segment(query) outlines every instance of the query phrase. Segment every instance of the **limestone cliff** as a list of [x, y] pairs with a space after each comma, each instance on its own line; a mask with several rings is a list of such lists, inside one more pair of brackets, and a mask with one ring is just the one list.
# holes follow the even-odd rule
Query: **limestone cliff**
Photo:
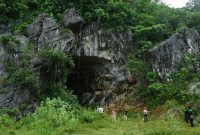
[[190, 53], [191, 54], [196, 58], [198, 62], [194, 67], [195, 70], [199, 70], [198, 67], [199, 69], [200, 51], [200, 38], [199, 34], [196, 30], [190, 29], [186, 29], [181, 32], [173, 34], [170, 38], [165, 41], [161, 43], [157, 46], [149, 50], [149, 55], [148, 53], [149, 58], [148, 58], [151, 62], [152, 67], [153, 69], [158, 75], [162, 82], [163, 81], [168, 81], [169, 78], [172, 73], [179, 70], [184, 64], [184, 56], [186, 53]]
[[[130, 31], [126, 31], [122, 33], [117, 33], [109, 32], [99, 26], [96, 22], [92, 22], [86, 25], [82, 26], [82, 19], [73, 12], [76, 12], [72, 9], [67, 11], [64, 19], [72, 17], [67, 20], [63, 20], [64, 25], [59, 26], [54, 20], [44, 15], [39, 15], [29, 27], [28, 29], [29, 37], [32, 43], [34, 43], [35, 51], [40, 51], [46, 45], [52, 48], [61, 50], [62, 51], [73, 56], [75, 64], [76, 65], [74, 71], [69, 75], [68, 80], [68, 86], [72, 88], [79, 97], [82, 104], [88, 104], [97, 103], [103, 104], [108, 103], [112, 100], [114, 100], [115, 96], [123, 92], [125, 85], [122, 85], [127, 83], [130, 76], [125, 66], [126, 60], [126, 55], [125, 51], [127, 47], [127, 44], [131, 43], [132, 36]], [[73, 24], [68, 22], [73, 19]]]
[[[18, 86], [15, 86], [15, 84], [9, 84], [8, 89], [5, 90], [2, 85], [3, 85], [3, 78], [7, 76], [7, 74], [5, 71], [5, 64], [8, 59], [12, 59], [17, 62], [19, 57], [19, 53], [18, 51], [11, 55], [3, 45], [2, 41], [1, 43], [0, 41], [0, 105], [1, 109], [3, 107], [10, 108], [18, 107], [21, 103], [29, 101], [31, 99], [32, 99], [30, 92], [28, 89], [23, 89]], [[22, 48], [27, 45], [29, 39], [22, 35], [13, 35], [14, 37], [20, 41], [20, 43], [19, 44], [15, 44], [16, 48], [14, 49], [19, 50]], [[0, 25], [1, 30], [0, 31], [0, 39], [2, 36], [11, 35], [10, 31], [9, 30], [9, 26], [1, 24], [3, 25]]]
[[[73, 56], [75, 67], [72, 73], [68, 77], [68, 82], [67, 86], [73, 89], [75, 94], [77, 94], [82, 104], [91, 104], [95, 103], [104, 104], [109, 104], [114, 102], [117, 98], [126, 88], [129, 81], [130, 76], [128, 71], [125, 66], [126, 60], [126, 53], [127, 45], [131, 44], [132, 38], [131, 32], [128, 30], [120, 33], [118, 32], [110, 32], [105, 29], [95, 22], [92, 22], [88, 24], [84, 24], [84, 20], [76, 14], [74, 9], [70, 9], [65, 11], [64, 17], [61, 24], [55, 22], [55, 20], [48, 16], [43, 14], [38, 15], [31, 24], [30, 24], [27, 29], [28, 36], [26, 37], [22, 35], [17, 38], [22, 42], [32, 43], [34, 47], [34, 52], [39, 52], [47, 47], [62, 51]], [[8, 92], [0, 95], [0, 107], [8, 107], [19, 106], [19, 104], [25, 101], [30, 101], [32, 94], [23, 91], [19, 88], [12, 87]], [[1, 51], [0, 68], [0, 74], [6, 74], [3, 69], [4, 69], [4, 62], [7, 57], [7, 53], [2, 44], [0, 44]], [[41, 68], [42, 64], [40, 60], [34, 60], [39, 72], [42, 73]], [[43, 84], [45, 77], [40, 74], [40, 84]], [[5, 34], [9, 31], [3, 30], [2, 29], [0, 34]]]

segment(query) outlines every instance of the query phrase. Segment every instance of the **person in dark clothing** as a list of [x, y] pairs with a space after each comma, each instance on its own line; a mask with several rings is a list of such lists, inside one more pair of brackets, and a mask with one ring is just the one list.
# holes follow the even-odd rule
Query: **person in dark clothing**
[[124, 120], [127, 120], [128, 116], [128, 109], [126, 107], [124, 110]]
[[191, 108], [192, 107], [188, 107], [188, 111], [189, 121], [191, 125], [191, 127], [194, 127], [193, 120], [193, 112]]
[[186, 106], [184, 112], [185, 122], [188, 123], [189, 121], [189, 115], [188, 108]]

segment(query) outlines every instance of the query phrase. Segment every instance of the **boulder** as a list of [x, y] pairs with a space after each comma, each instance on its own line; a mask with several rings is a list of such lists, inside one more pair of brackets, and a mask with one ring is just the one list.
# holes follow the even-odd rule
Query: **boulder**
[[64, 12], [63, 17], [62, 23], [64, 27], [71, 29], [74, 33], [79, 33], [81, 29], [81, 25], [82, 26], [84, 21], [82, 17], [78, 16], [76, 13], [75, 8], [70, 8], [72, 9], [68, 9]]

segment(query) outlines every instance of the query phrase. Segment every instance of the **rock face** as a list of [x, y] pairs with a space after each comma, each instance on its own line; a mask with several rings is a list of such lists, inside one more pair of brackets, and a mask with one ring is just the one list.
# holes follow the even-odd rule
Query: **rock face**
[[131, 31], [128, 30], [122, 33], [117, 33], [109, 32], [104, 29], [99, 27], [98, 24], [93, 22], [93, 23], [90, 24], [83, 29], [78, 43], [78, 48], [76, 54], [78, 54], [80, 56], [93, 56], [106, 59], [107, 60], [111, 61], [111, 63], [123, 63], [123, 65], [126, 61], [126, 55], [125, 51], [126, 51], [127, 44], [130, 44], [132, 40], [132, 35]]
[[75, 33], [76, 33], [80, 32], [81, 28], [82, 25], [84, 21], [82, 17], [78, 16], [75, 11], [75, 8], [70, 8], [72, 9], [68, 9], [64, 12], [64, 16], [62, 22], [65, 27], [70, 29]]
[[[34, 46], [34, 52], [39, 52], [46, 48], [50, 48], [64, 52], [67, 54], [71, 54], [74, 60], [75, 67], [68, 77], [68, 81], [67, 86], [73, 89], [75, 94], [77, 94], [82, 104], [87, 105], [96, 103], [101, 105], [112, 104], [130, 95], [126, 90], [128, 86], [131, 77], [125, 65], [127, 60], [126, 51], [128, 44], [131, 44], [132, 40], [132, 35], [131, 31], [127, 30], [123, 32], [110, 32], [96, 22], [92, 22], [88, 24], [83, 24], [83, 19], [75, 13], [75, 9], [70, 9], [65, 12], [64, 17], [61, 24], [56, 23], [54, 20], [46, 15], [42, 14], [36, 17], [34, 21], [27, 28], [28, 37], [21, 35], [13, 35], [20, 41], [19, 50], [24, 47], [28, 43], [32, 43]], [[185, 53], [190, 53], [199, 60], [200, 42], [200, 37], [197, 31], [189, 29], [173, 35], [167, 40], [163, 42], [159, 45], [149, 50], [148, 56], [154, 70], [159, 76], [162, 81], [167, 81], [172, 73], [180, 68], [184, 63], [184, 57]], [[2, 84], [0, 81], [0, 108], [7, 107], [16, 107], [25, 102], [32, 102], [32, 96], [28, 89], [22, 89], [13, 85], [9, 86], [8, 92], [3, 91]], [[11, 57], [0, 42], [0, 76], [6, 76], [5, 69], [5, 62], [7, 58]], [[0, 36], [9, 34], [8, 26], [0, 25]], [[18, 60], [18, 55], [17, 53], [12, 56], [12, 59]], [[41, 83], [45, 77], [40, 76]], [[37, 59], [32, 61], [40, 64]], [[32, 110], [30, 106], [27, 111]], [[198, 63], [195, 68], [198, 69]]]
[[[82, 104], [90, 104], [95, 103], [104, 104], [108, 104], [115, 100], [118, 95], [122, 94], [127, 86], [126, 84], [129, 80], [130, 76], [125, 66], [126, 60], [126, 55], [125, 51], [128, 43], [131, 43], [132, 36], [130, 31], [126, 31], [123, 33], [109, 33], [104, 29], [99, 27], [98, 24], [94, 22], [83, 28], [80, 35], [79, 39], [77, 43], [77, 48], [74, 53], [76, 65], [75, 71], [70, 75], [69, 79], [69, 84], [77, 93], [81, 99]], [[74, 85], [78, 83], [80, 85]]]
[[[31, 98], [31, 95], [29, 90], [25, 89], [22, 90], [21, 88], [12, 84], [7, 87], [9, 88], [5, 90], [2, 86], [3, 83], [2, 80], [7, 75], [5, 71], [5, 64], [7, 60], [8, 59], [10, 58], [16, 60], [14, 61], [18, 61], [18, 53], [16, 53], [12, 55], [8, 53], [4, 47], [2, 42], [0, 42], [0, 108], [12, 108], [19, 107], [20, 104], [24, 102], [28, 102]], [[17, 45], [17, 49], [19, 49], [26, 45], [28, 43], [28, 39], [25, 37], [21, 35], [16, 35], [15, 38], [21, 41], [19, 45]], [[3, 36], [9, 35], [12, 33], [9, 33], [8, 26], [4, 25], [0, 25], [2, 28], [0, 32], [0, 38]]]
[[[162, 81], [168, 81], [169, 78], [171, 74], [181, 68], [182, 65], [183, 67], [184, 61], [184, 55], [187, 53], [189, 53], [196, 57], [197, 61], [199, 61], [200, 57], [200, 38], [199, 34], [196, 30], [190, 29], [186, 29], [179, 33], [174, 34], [168, 39], [157, 46], [149, 50], [149, 55], [148, 55], [152, 65], [153, 70], [157, 73], [161, 80]], [[198, 69], [199, 65], [198, 63], [197, 65], [193, 68]]]
[[42, 14], [38, 16], [28, 28], [27, 30], [29, 39], [34, 45], [35, 50], [36, 52], [46, 48], [47, 47], [58, 50], [64, 50], [65, 48], [73, 45], [74, 41], [75, 38], [73, 33], [70, 30], [60, 29], [59, 25], [55, 22], [55, 20], [43, 14]]
[[[46, 48], [50, 48], [62, 51], [66, 53], [72, 55], [75, 63], [75, 67], [72, 73], [68, 77], [68, 87], [71, 87], [78, 96], [82, 104], [90, 104], [97, 103], [103, 105], [112, 103], [120, 99], [129, 82], [130, 75], [125, 66], [126, 60], [126, 55], [125, 51], [127, 47], [127, 44], [130, 44], [132, 40], [132, 33], [128, 30], [120, 33], [118, 32], [109, 32], [105, 29], [101, 27], [98, 23], [94, 22], [88, 24], [83, 25], [83, 19], [75, 13], [75, 9], [70, 9], [65, 12], [64, 17], [61, 24], [57, 24], [54, 20], [46, 15], [42, 14], [37, 16], [31, 24], [27, 28], [28, 37], [21, 35], [20, 36], [14, 35], [19, 41], [20, 39], [20, 45], [19, 49], [23, 48], [27, 43], [32, 43], [34, 46], [34, 52], [39, 52]], [[31, 99], [32, 96], [29, 90], [21, 90], [21, 88], [14, 85], [10, 87], [8, 92], [0, 93], [0, 107], [15, 107], [19, 106], [22, 102], [30, 102], [34, 99]], [[0, 44], [0, 75], [6, 75], [4, 68], [6, 59], [10, 56], [1, 43]], [[2, 28], [0, 31], [0, 36], [8, 33], [7, 26], [0, 25]], [[40, 61], [34, 58], [33, 59], [33, 63], [40, 64]], [[17, 60], [19, 54], [15, 54], [13, 58]], [[45, 77], [40, 76], [41, 83]], [[0, 90], [3, 90], [2, 86], [0, 86]]]
[[[126, 58], [125, 50], [127, 44], [131, 42], [132, 35], [131, 35], [130, 31], [126, 31], [123, 33], [109, 33], [104, 29], [99, 27], [98, 24], [93, 22], [82, 28], [79, 34], [74, 33], [75, 29], [71, 27], [71, 24], [76, 25], [79, 30], [81, 26], [80, 19], [70, 19], [78, 16], [72, 12], [75, 10], [68, 10], [71, 12], [65, 12], [68, 14], [64, 16], [65, 24], [65, 28], [66, 26], [71, 29], [63, 30], [55, 22], [55, 21], [48, 17], [44, 15], [39, 15], [32, 24], [28, 28], [29, 37], [31, 41], [35, 47], [35, 51], [40, 51], [45, 48], [45, 46], [56, 49], [60, 50], [68, 54], [72, 54], [76, 66], [73, 72], [69, 76], [68, 82], [68, 86], [72, 88], [79, 97], [82, 104], [90, 104], [95, 103], [104, 104], [109, 100], [109, 101], [115, 97], [114, 95], [118, 95], [118, 93], [122, 92], [125, 86], [121, 84], [127, 83], [129, 78], [129, 74], [125, 66]], [[70, 16], [69, 20], [67, 20], [67, 16]]]
[[21, 89], [14, 86], [10, 86], [8, 90], [10, 91], [6, 92], [8, 91], [4, 92], [1, 92], [0, 95], [0, 108], [16, 108], [20, 106], [20, 104], [29, 102], [30, 100], [31, 98], [32, 100], [32, 96], [29, 90], [21, 90]]
[[[4, 64], [7, 57], [7, 53], [1, 42], [0, 43], [0, 76], [2, 76], [4, 72]], [[8, 27], [7, 25], [1, 24], [0, 25], [0, 38], [5, 35], [9, 34]]]

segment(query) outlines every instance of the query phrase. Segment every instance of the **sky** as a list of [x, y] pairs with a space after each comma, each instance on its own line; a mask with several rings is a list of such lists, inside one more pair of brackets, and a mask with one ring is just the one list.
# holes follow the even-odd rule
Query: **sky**
[[185, 5], [189, 0], [162, 0], [166, 2], [165, 3], [171, 7], [178, 8], [184, 7]]

